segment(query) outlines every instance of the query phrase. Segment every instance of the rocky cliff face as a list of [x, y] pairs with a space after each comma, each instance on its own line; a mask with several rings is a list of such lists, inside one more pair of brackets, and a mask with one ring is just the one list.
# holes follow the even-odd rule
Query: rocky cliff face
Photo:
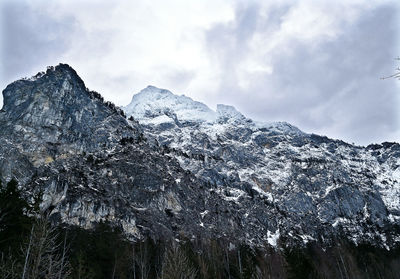
[[102, 148], [109, 148], [115, 145], [122, 137], [137, 137], [140, 133], [140, 126], [134, 122], [128, 122], [123, 116], [123, 112], [110, 103], [104, 103], [100, 94], [87, 90], [83, 82], [72, 68], [67, 65], [61, 64], [54, 68], [49, 68], [46, 73], [41, 73], [28, 80], [20, 80], [11, 84], [3, 91], [4, 99], [4, 105], [0, 117], [1, 128], [0, 135], [11, 138], [14, 145], [23, 153], [29, 157], [35, 166], [50, 162], [59, 157], [77, 153], [88, 152]]
[[61, 64], [28, 80], [15, 81], [4, 90], [4, 106], [0, 114], [0, 171], [4, 179], [16, 178], [24, 189], [27, 197], [40, 192], [43, 197], [42, 208], [51, 212], [55, 221], [90, 228], [95, 222], [106, 221], [121, 226], [129, 237], [224, 238], [232, 242], [245, 242], [252, 245], [302, 245], [308, 242], [316, 241], [327, 244], [337, 237], [345, 237], [357, 243], [365, 242], [391, 249], [400, 241], [400, 171], [399, 167], [400, 145], [394, 143], [357, 147], [343, 142], [305, 133], [287, 123], [257, 123], [247, 118], [231, 106], [219, 105], [215, 111], [184, 96], [177, 96], [169, 91], [150, 86], [140, 92], [124, 110], [133, 119], [127, 120], [123, 111], [104, 101], [98, 93], [89, 91], [73, 69], [67, 65]]
[[[124, 108], [127, 114], [135, 117], [144, 128], [147, 139], [154, 139], [178, 159], [182, 167], [196, 175], [199, 179], [207, 181], [216, 187], [222, 199], [231, 202], [232, 206], [239, 205], [241, 219], [247, 222], [247, 229], [251, 230], [252, 226], [265, 228], [264, 232], [270, 243], [274, 242], [271, 236], [285, 238], [289, 241], [295, 239], [305, 242], [328, 239], [333, 235], [344, 234], [356, 243], [367, 241], [388, 247], [400, 241], [398, 228], [400, 217], [400, 171], [399, 167], [400, 146], [396, 143], [384, 143], [380, 145], [371, 145], [365, 148], [303, 132], [287, 123], [257, 123], [245, 117], [232, 106], [218, 105], [216, 112], [201, 104], [183, 96], [177, 96], [166, 90], [148, 87], [133, 97], [131, 104]], [[204, 114], [197, 113], [199, 107]]]

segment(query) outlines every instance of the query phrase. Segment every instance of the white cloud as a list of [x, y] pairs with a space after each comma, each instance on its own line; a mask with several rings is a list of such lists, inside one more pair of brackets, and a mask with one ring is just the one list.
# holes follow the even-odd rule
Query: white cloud
[[[180, 91], [194, 91], [201, 84], [213, 84], [213, 67], [202, 47], [204, 30], [217, 22], [226, 22], [232, 20], [234, 15], [232, 8], [227, 2], [221, 1], [121, 1], [116, 5], [108, 5], [109, 1], [102, 2], [93, 13], [90, 6], [76, 9], [81, 5], [78, 1], [65, 1], [49, 7], [49, 14], [60, 16], [73, 15], [82, 29], [72, 38], [77, 44], [62, 56], [62, 60], [70, 63], [81, 72], [88, 73], [85, 79], [91, 87], [99, 87], [108, 99], [112, 99], [119, 104], [123, 104], [127, 102], [133, 92], [139, 90], [148, 84], [152, 84]], [[168, 71], [177, 72], [193, 72], [193, 80], [184, 87], [168, 78], [172, 73]], [[105, 83], [95, 78], [99, 74], [108, 76], [108, 81], [114, 79], [121, 83], [119, 77], [123, 76], [127, 77], [124, 92], [115, 92], [114, 84]], [[95, 49], [99, 44], [100, 50]]]

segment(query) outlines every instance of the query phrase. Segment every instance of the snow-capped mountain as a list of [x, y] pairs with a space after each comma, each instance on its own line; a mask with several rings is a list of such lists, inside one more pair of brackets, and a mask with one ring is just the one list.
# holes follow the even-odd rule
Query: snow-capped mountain
[[[400, 241], [400, 237], [389, 230], [384, 233], [386, 227], [399, 226], [400, 214], [400, 170], [399, 166], [400, 146], [394, 143], [385, 143], [381, 145], [371, 145], [365, 148], [348, 144], [344, 142], [306, 133], [287, 123], [257, 123], [245, 117], [232, 106], [218, 105], [216, 112], [186, 97], [177, 96], [166, 90], [150, 87], [133, 96], [132, 103], [125, 108], [126, 113], [136, 118], [145, 130], [145, 134], [148, 139], [154, 139], [178, 160], [182, 167], [215, 186], [224, 200], [243, 205], [249, 201], [248, 209], [243, 212], [242, 218], [250, 218], [254, 206], [261, 200], [265, 202], [263, 215], [265, 228], [269, 228], [267, 235], [279, 234], [308, 241], [328, 238], [340, 229], [355, 242], [377, 239], [386, 247], [392, 243]], [[189, 124], [187, 115], [196, 115], [199, 107], [208, 112], [206, 117], [197, 120], [191, 116]], [[134, 112], [133, 107], [150, 108], [147, 112]]]
[[127, 106], [123, 108], [128, 114], [133, 116], [137, 120], [151, 119], [152, 123], [165, 123], [165, 119], [164, 116], [168, 114], [170, 107], [173, 111], [173, 115], [168, 119], [179, 119], [180, 122], [211, 122], [215, 121], [217, 114], [202, 103], [194, 101], [190, 98], [185, 96], [178, 96], [173, 94], [169, 91], [164, 89], [160, 89], [153, 86], [148, 86], [137, 94], [133, 96], [131, 103]]
[[128, 117], [118, 108], [102, 99], [100, 94], [88, 90], [74, 70], [67, 65], [61, 64], [29, 80], [16, 81], [3, 90], [4, 106], [0, 113], [0, 172], [4, 180], [17, 179], [28, 200], [35, 193], [42, 193], [42, 209], [50, 212], [54, 221], [89, 228], [96, 222], [107, 221], [122, 228], [129, 237], [136, 238], [150, 236], [154, 238], [225, 239], [232, 243], [244, 243], [256, 246], [294, 246], [314, 242], [327, 245], [340, 237], [356, 243], [368, 243], [389, 249], [397, 246], [400, 241], [400, 144], [387, 143], [362, 147], [304, 132], [286, 122], [258, 123], [247, 118], [231, 106], [218, 105], [215, 111], [188, 97], [175, 95], [169, 91], [150, 86], [133, 96], [131, 103], [123, 108]]

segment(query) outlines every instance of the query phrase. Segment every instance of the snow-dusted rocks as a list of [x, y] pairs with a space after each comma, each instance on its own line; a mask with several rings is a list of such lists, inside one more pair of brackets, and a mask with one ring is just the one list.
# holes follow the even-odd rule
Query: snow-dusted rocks
[[232, 106], [220, 104], [218, 104], [217, 107], [218, 121], [224, 122], [231, 121], [241, 121], [245, 120], [245, 117]]
[[148, 235], [154, 238], [224, 238], [233, 245], [241, 242], [259, 246], [303, 245], [315, 241], [325, 245], [342, 236], [356, 243], [366, 242], [390, 249], [400, 242], [400, 144], [386, 143], [361, 147], [303, 132], [286, 122], [259, 123], [247, 118], [231, 106], [218, 105], [215, 111], [203, 104], [188, 97], [175, 95], [169, 91], [150, 86], [133, 96], [132, 101], [124, 110], [134, 120], [128, 120], [120, 109], [102, 100], [100, 94], [88, 90], [72, 68], [62, 64], [30, 79], [13, 82], [3, 91], [4, 107], [0, 114], [0, 172], [3, 179], [17, 178], [28, 199], [35, 193], [43, 193], [42, 209], [50, 212], [54, 221], [89, 228], [96, 222], [107, 221], [122, 227], [128, 236], [138, 238]]
[[180, 122], [213, 122], [216, 118], [216, 113], [207, 107], [205, 104], [195, 101], [188, 97], [184, 96], [178, 96], [173, 94], [169, 91], [164, 89], [160, 89], [153, 86], [148, 86], [136, 95], [134, 95], [130, 104], [123, 108], [127, 114], [134, 116], [133, 117], [138, 120], [153, 118], [156, 123], [160, 123], [163, 118], [157, 118], [164, 115], [165, 115]]
[[[268, 234], [263, 238], [270, 243], [278, 243], [277, 238], [282, 237], [289, 241], [299, 241], [304, 243], [314, 240], [328, 240], [343, 234], [354, 242], [378, 242], [384, 247], [389, 243], [393, 244], [398, 242], [400, 238], [387, 228], [400, 225], [398, 167], [400, 162], [397, 144], [386, 144], [365, 148], [351, 145], [344, 142], [306, 133], [285, 122], [265, 123], [255, 122], [245, 117], [232, 106], [218, 105], [216, 112], [217, 117], [213, 121], [195, 120], [189, 125], [182, 125], [178, 122], [172, 122], [166, 113], [162, 119], [159, 115], [143, 114], [136, 119], [144, 126], [146, 137], [167, 148], [168, 152], [177, 159], [182, 167], [221, 190], [215, 191], [223, 200], [231, 202], [231, 206], [239, 206], [250, 231], [252, 226], [262, 226]], [[133, 97], [136, 106], [141, 108], [140, 99], [148, 100], [154, 97], [145, 89]], [[169, 114], [176, 115], [182, 110], [182, 101], [175, 107], [172, 102], [166, 103]], [[236, 192], [230, 189], [244, 190], [247, 195], [229, 194]], [[168, 99], [180, 99], [168, 91]], [[185, 111], [188, 115], [191, 106], [186, 104]], [[260, 207], [265, 212], [260, 219]], [[271, 233], [278, 231], [278, 237]], [[191, 113], [196, 114], [196, 109]]]

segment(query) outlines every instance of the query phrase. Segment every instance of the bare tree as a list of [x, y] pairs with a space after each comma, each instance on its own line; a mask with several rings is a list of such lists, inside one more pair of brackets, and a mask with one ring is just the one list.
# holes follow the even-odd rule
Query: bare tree
[[0, 275], [2, 279], [15, 279], [20, 278], [20, 272], [21, 268], [22, 268], [20, 264], [10, 253], [8, 255], [4, 254], [6, 253], [0, 252]]
[[[394, 74], [384, 77], [380, 78], [382, 79], [386, 79], [391, 78], [400, 79], [400, 67], [398, 67], [397, 66], [396, 71]], [[400, 57], [396, 57], [398, 58], [395, 58], [395, 60], [400, 61]]]
[[42, 214], [36, 221], [32, 228], [29, 241], [23, 250], [25, 261], [21, 279], [36, 279], [40, 278], [51, 279], [63, 279], [68, 277], [70, 273], [70, 267], [66, 257], [68, 249], [65, 236], [63, 243], [58, 241], [59, 237], [55, 227], [50, 225], [48, 215]]
[[148, 245], [147, 241], [143, 241], [139, 243], [139, 249], [137, 250], [136, 251], [135, 246], [136, 245], [132, 244], [132, 267], [133, 277], [137, 279], [136, 275], [137, 271], [140, 275], [139, 279], [145, 279], [149, 278], [150, 270], [150, 265], [151, 267], [150, 261], [151, 261], [149, 253]]
[[231, 279], [230, 268], [229, 256], [228, 249], [229, 248], [225, 247], [226, 261], [226, 268], [228, 275], [228, 279]]
[[197, 256], [198, 260], [199, 271], [201, 279], [202, 278], [207, 278], [209, 271], [208, 265], [204, 258], [203, 252], [199, 252]]
[[172, 242], [169, 248], [164, 255], [164, 260], [162, 270], [162, 279], [192, 279], [196, 278], [197, 274], [197, 270], [193, 267], [186, 254], [179, 245], [178, 243]]
[[24, 266], [22, 275], [22, 279], [25, 279], [27, 275], [28, 263], [29, 258], [31, 253], [31, 249], [33, 242], [33, 238], [35, 225], [33, 225], [31, 231], [29, 239], [28, 247], [26, 248], [26, 252], [24, 252], [25, 258]]

